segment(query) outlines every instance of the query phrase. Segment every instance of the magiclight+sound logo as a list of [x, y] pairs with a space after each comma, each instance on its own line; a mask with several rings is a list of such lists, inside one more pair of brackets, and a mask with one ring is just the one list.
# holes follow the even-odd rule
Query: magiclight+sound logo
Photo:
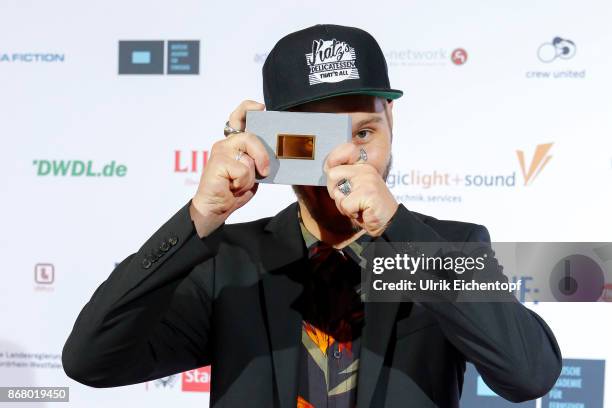
[[553, 156], [547, 154], [554, 143], [548, 143], [546, 144], [541, 144], [537, 146], [534, 155], [528, 168], [525, 163], [525, 153], [521, 150], [516, 151], [523, 177], [525, 186], [530, 184], [540, 173], [548, 163]]
[[[386, 181], [388, 186], [394, 193], [398, 201], [412, 201], [458, 203], [462, 202], [464, 193], [476, 188], [480, 189], [487, 188], [491, 189], [514, 188], [521, 184], [525, 186], [531, 186], [542, 173], [552, 158], [549, 153], [554, 143], [537, 144], [531, 158], [521, 149], [516, 150], [518, 169], [513, 171], [501, 172], [458, 172], [416, 169], [391, 171]], [[407, 187], [409, 191], [401, 191], [402, 187]], [[522, 184], [520, 180], [522, 175]]]

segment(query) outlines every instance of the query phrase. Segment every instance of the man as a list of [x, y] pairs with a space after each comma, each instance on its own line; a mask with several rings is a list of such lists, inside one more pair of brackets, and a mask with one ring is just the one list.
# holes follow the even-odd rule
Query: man
[[291, 34], [278, 41], [263, 67], [265, 109], [344, 113], [352, 117], [353, 139], [331, 151], [325, 163], [327, 187], [293, 186], [298, 200], [275, 216], [238, 224], [224, 224], [228, 216], [252, 199], [258, 187], [255, 177], [269, 173], [269, 159], [259, 138], [244, 131], [246, 110], [264, 110], [263, 104], [245, 100], [231, 115], [224, 131], [228, 137], [215, 143], [195, 196], [143, 244], [141, 248], [121, 262], [83, 308], [64, 347], [62, 361], [67, 375], [92, 387], [112, 387], [142, 382], [210, 364], [213, 368], [211, 407], [456, 407], [459, 403], [466, 360], [474, 364], [489, 387], [508, 400], [521, 401], [540, 397], [552, 387], [561, 371], [561, 353], [551, 331], [540, 317], [517, 302], [468, 303], [436, 302], [364, 302], [359, 292], [359, 262], [363, 245], [369, 242], [490, 242], [485, 226], [442, 220], [412, 212], [396, 201], [384, 182], [390, 168], [394, 100], [403, 94], [390, 88], [384, 56], [375, 40], [363, 30], [335, 25], [317, 25]]

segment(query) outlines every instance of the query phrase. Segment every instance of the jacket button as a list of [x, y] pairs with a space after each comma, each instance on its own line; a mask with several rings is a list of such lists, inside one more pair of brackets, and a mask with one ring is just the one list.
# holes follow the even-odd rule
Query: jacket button
[[168, 238], [167, 242], [172, 246], [176, 245], [178, 241], [178, 237], [174, 236], [172, 236]]
[[152, 263], [150, 259], [146, 258], [144, 258], [141, 264], [144, 269], [147, 269], [151, 267]]
[[170, 244], [167, 242], [165, 241], [161, 243], [160, 247], [159, 247], [161, 251], [166, 252], [170, 249]]

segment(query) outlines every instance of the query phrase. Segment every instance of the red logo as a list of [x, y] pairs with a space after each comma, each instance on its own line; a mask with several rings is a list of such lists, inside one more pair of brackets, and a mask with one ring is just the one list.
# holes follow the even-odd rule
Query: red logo
[[451, 54], [451, 58], [452, 62], [456, 65], [462, 65], [466, 63], [468, 58], [468, 56], [467, 51], [461, 48], [456, 48], [458, 49], [453, 50]]
[[208, 160], [209, 152], [206, 150], [201, 151], [193, 150], [189, 152], [183, 152], [179, 150], [175, 150], [174, 161], [174, 172], [179, 173], [201, 173], [206, 164]]
[[188, 371], [182, 373], [182, 391], [203, 392], [210, 392], [211, 370], [211, 366], [208, 366]]
[[35, 282], [39, 284], [52, 284], [54, 281], [54, 264], [40, 263], [35, 265]]

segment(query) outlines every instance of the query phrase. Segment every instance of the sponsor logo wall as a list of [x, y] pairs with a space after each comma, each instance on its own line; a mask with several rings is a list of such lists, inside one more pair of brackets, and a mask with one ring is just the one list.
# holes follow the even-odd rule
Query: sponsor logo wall
[[[61, 367], [61, 350], [79, 311], [120, 260], [137, 251], [144, 241], [194, 195], [213, 143], [223, 137], [222, 128], [229, 114], [242, 99], [262, 100], [261, 67], [274, 42], [290, 32], [317, 23], [339, 23], [365, 28], [378, 40], [386, 56], [392, 86], [406, 93], [394, 105], [393, 167], [386, 182], [396, 199], [412, 210], [443, 219], [456, 219], [486, 225], [494, 241], [553, 242], [557, 241], [612, 242], [612, 59], [610, 51], [612, 3], [516, 2], [506, 8], [473, 0], [436, 7], [425, 1], [346, 5], [317, 1], [304, 5], [241, 1], [210, 4], [189, 0], [178, 5], [165, 1], [106, 2], [86, 5], [70, 0], [32, 1], [25, 8], [19, 1], [1, 4], [0, 47], [0, 131], [4, 145], [0, 167], [3, 189], [1, 246], [4, 262], [0, 288], [2, 331], [0, 337], [0, 385], [69, 386], [72, 407], [103, 407], [117, 403], [137, 407], [206, 407], [215, 367], [203, 367], [150, 382], [112, 389], [90, 389], [67, 378]], [[576, 304], [528, 303], [554, 329], [563, 352], [564, 370], [554, 389], [544, 398], [517, 406], [545, 408], [612, 407], [610, 324], [612, 282], [606, 281], [598, 302]], [[320, 38], [303, 51], [301, 65], [311, 85], [357, 79], [360, 50], [340, 38]], [[259, 189], [254, 200], [231, 217], [229, 222], [239, 222], [275, 214], [295, 199], [290, 187], [267, 185]], [[461, 404], [466, 407], [513, 407], [496, 395], [469, 364]]]

